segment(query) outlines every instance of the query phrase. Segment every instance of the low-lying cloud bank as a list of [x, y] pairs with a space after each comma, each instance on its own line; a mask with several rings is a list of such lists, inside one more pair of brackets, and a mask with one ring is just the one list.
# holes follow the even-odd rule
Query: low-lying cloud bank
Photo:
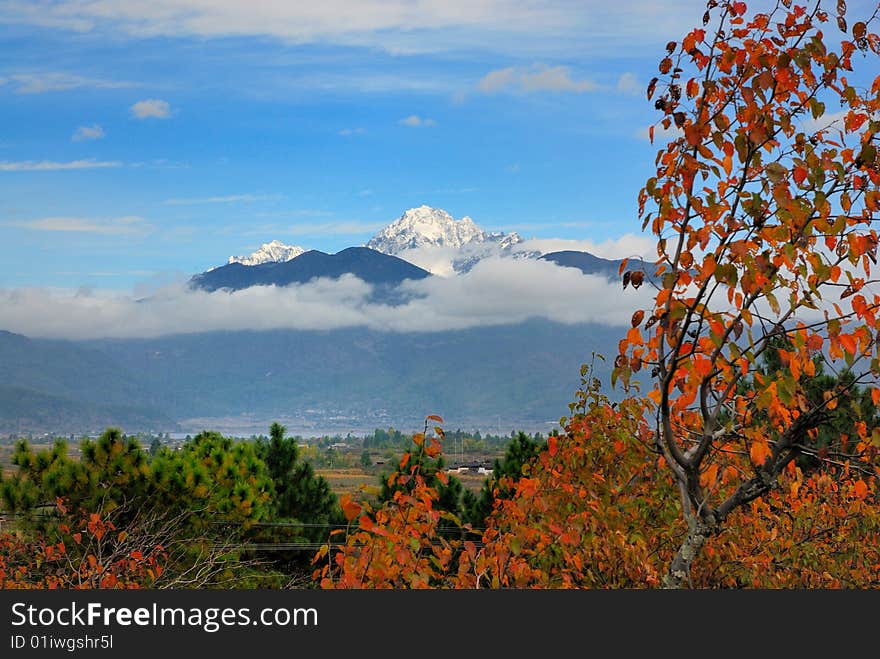
[[395, 255], [436, 275], [448, 277], [465, 270], [475, 263], [489, 258], [509, 256], [527, 258], [542, 254], [567, 250], [584, 251], [599, 257], [608, 259], [641, 258], [648, 260], [656, 258], [656, 243], [645, 236], [634, 234], [626, 234], [620, 237], [598, 242], [587, 240], [529, 238], [515, 245], [508, 251], [493, 242], [473, 243], [458, 247], [428, 246], [405, 249]]
[[222, 330], [258, 330], [281, 329], [320, 330], [354, 327], [401, 332], [450, 330], [516, 323], [536, 317], [569, 324], [590, 322], [616, 326], [627, 326], [634, 309], [648, 307], [654, 292], [650, 286], [624, 290], [620, 283], [544, 261], [492, 258], [480, 262], [469, 272], [462, 275], [404, 282], [400, 287], [409, 301], [395, 306], [371, 302], [372, 286], [349, 274], [336, 280], [322, 279], [290, 287], [260, 286], [235, 292], [190, 290], [184, 283], [166, 286], [147, 298], [97, 291], [76, 291], [35, 288], [0, 289], [0, 329], [35, 337], [77, 339], [114, 337], [133, 338]]

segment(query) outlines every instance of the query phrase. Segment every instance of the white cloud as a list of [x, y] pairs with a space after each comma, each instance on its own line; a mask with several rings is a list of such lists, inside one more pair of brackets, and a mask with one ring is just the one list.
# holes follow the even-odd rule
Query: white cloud
[[99, 219], [68, 217], [49, 217], [32, 220], [6, 223], [7, 225], [37, 231], [71, 233], [84, 233], [108, 235], [139, 235], [149, 232], [152, 228], [143, 218], [136, 216], [126, 216], [110, 219]]
[[79, 31], [102, 31], [118, 37], [193, 36], [204, 38], [236, 36], [268, 36], [295, 43], [324, 43], [376, 47], [395, 53], [486, 50], [506, 52], [522, 56], [522, 52], [569, 54], [577, 47], [579, 53], [607, 53], [610, 45], [629, 53], [639, 50], [653, 52], [657, 45], [696, 26], [702, 11], [695, 9], [693, 0], [670, 0], [661, 4], [651, 0], [611, 3], [594, 0], [575, 2], [568, 0], [480, 0], [380, 0], [305, 2], [264, 0], [256, 4], [232, 0], [55, 0], [46, 3], [29, 0], [6, 0], [2, 3], [5, 20]]
[[273, 194], [275, 195], [257, 194], [239, 194], [235, 195], [216, 196], [196, 198], [174, 198], [168, 199], [163, 202], [166, 205], [190, 205], [213, 204], [240, 203], [247, 203], [265, 201], [275, 201], [284, 199], [285, 195]]
[[489, 72], [478, 83], [479, 90], [485, 93], [497, 93], [507, 91], [517, 91], [526, 93], [541, 92], [567, 92], [580, 93], [597, 90], [599, 85], [589, 80], [576, 80], [572, 78], [569, 68], [564, 66], [535, 65], [527, 69], [519, 67], [510, 67]]
[[418, 115], [412, 115], [399, 120], [398, 124], [409, 127], [432, 127], [436, 125], [436, 121], [432, 119], [419, 117]]
[[48, 171], [89, 169], [102, 168], [114, 168], [123, 166], [123, 163], [118, 161], [99, 161], [91, 159], [64, 162], [50, 161], [4, 161], [0, 162], [0, 171]]
[[162, 119], [171, 117], [171, 109], [168, 102], [160, 99], [146, 99], [137, 102], [132, 105], [130, 109], [133, 116], [139, 119], [155, 118]]
[[70, 139], [75, 142], [101, 139], [105, 137], [105, 133], [102, 127], [96, 123], [90, 126], [82, 126], [78, 127]]
[[42, 289], [0, 289], [0, 327], [26, 335], [78, 339], [101, 337], [148, 337], [176, 333], [219, 330], [324, 329], [360, 326], [389, 331], [434, 331], [516, 323], [537, 316], [564, 323], [593, 322], [616, 326], [627, 326], [634, 309], [648, 306], [652, 292], [646, 288], [623, 291], [618, 283], [543, 261], [489, 259], [476, 265], [470, 273], [461, 276], [406, 282], [401, 287], [414, 298], [396, 307], [370, 302], [371, 286], [351, 275], [281, 288], [270, 286], [254, 287], [233, 293], [194, 291], [179, 283], [165, 287], [147, 299], [100, 291], [62, 291]]
[[844, 119], [850, 110], [846, 108], [837, 112], [831, 113], [827, 113], [817, 119], [809, 116], [799, 122], [799, 129], [808, 135], [821, 130], [843, 130], [844, 126]]
[[365, 129], [361, 127], [354, 128], [344, 128], [338, 131], [338, 135], [343, 136], [348, 136], [364, 134], [365, 133]]
[[629, 95], [641, 95], [645, 90], [645, 86], [640, 83], [636, 75], [630, 72], [624, 72], [619, 78], [617, 82], [616, 88], [618, 92]]
[[639, 257], [647, 260], [656, 259], [656, 240], [644, 235], [628, 233], [619, 237], [611, 238], [598, 242], [588, 239], [583, 240], [530, 238], [514, 247], [518, 251], [538, 251], [544, 254], [552, 252], [569, 250], [580, 251], [586, 251], [596, 256], [608, 259], [617, 259]]
[[[663, 128], [661, 124], [654, 125], [653, 144], [662, 145], [679, 138], [683, 135], [683, 131], [679, 128], [671, 124], [669, 128]], [[637, 138], [647, 141], [651, 141], [650, 130], [649, 126], [638, 130], [635, 134]]]
[[81, 88], [106, 89], [114, 89], [136, 87], [138, 83], [86, 77], [62, 72], [44, 72], [42, 73], [16, 74], [9, 76], [8, 81], [15, 85], [15, 92], [19, 94], [38, 94], [59, 91], [64, 91]]
[[236, 0], [151, 0], [103, 0], [96, 2], [65, 0], [35, 5], [30, 0], [13, 0], [5, 3], [7, 14], [20, 21], [84, 31], [99, 29], [114, 29], [131, 36], [184, 36], [219, 37], [239, 35], [266, 35], [297, 43], [324, 41], [357, 45], [382, 45], [388, 50], [404, 52], [429, 48], [424, 38], [424, 31], [451, 31], [459, 34], [446, 37], [454, 41], [473, 38], [470, 31], [490, 29], [502, 33], [525, 33], [566, 28], [565, 18], [572, 12], [564, 4], [557, 6], [514, 0], [488, 0], [476, 3], [469, 0], [422, 0], [416, 3], [405, 0], [363, 0], [356, 3], [334, 0], [319, 3], [267, 1], [256, 6]]
[[350, 221], [314, 222], [298, 223], [281, 229], [277, 232], [288, 235], [357, 235], [375, 232], [383, 227], [385, 223], [365, 222], [354, 220]]

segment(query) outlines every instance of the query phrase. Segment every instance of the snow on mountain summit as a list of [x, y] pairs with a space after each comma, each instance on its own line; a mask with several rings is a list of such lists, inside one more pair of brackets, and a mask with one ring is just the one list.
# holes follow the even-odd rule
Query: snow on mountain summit
[[237, 263], [248, 266], [258, 265], [266, 263], [290, 261], [305, 252], [304, 248], [297, 246], [287, 245], [277, 240], [273, 240], [260, 246], [261, 247], [251, 254], [246, 256], [230, 256], [228, 260], [227, 264]]
[[366, 247], [388, 254], [396, 255], [406, 250], [428, 247], [444, 247], [456, 249], [477, 243], [495, 243], [505, 249], [523, 241], [517, 233], [488, 233], [483, 230], [469, 217], [465, 216], [457, 220], [444, 210], [423, 205], [408, 210], [398, 219], [381, 230], [371, 238]]

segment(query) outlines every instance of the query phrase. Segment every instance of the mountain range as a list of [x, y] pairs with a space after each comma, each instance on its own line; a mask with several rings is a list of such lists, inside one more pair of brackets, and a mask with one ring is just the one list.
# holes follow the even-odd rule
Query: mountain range
[[316, 250], [306, 251], [291, 259], [264, 262], [250, 266], [235, 262], [209, 270], [192, 278], [191, 286], [209, 291], [224, 290], [235, 291], [259, 285], [286, 286], [297, 283], [307, 283], [317, 278], [330, 278], [335, 279], [347, 274], [351, 274], [368, 283], [382, 286], [398, 284], [407, 279], [420, 279], [430, 276], [429, 272], [402, 259], [364, 247], [351, 247], [332, 255]]
[[[485, 232], [467, 215], [457, 220], [444, 210], [422, 206], [405, 211], [402, 216], [379, 231], [364, 246], [347, 248], [333, 255], [274, 240], [264, 244], [249, 256], [230, 256], [227, 263], [192, 277], [190, 285], [194, 288], [210, 291], [224, 290], [235, 291], [258, 285], [284, 286], [307, 283], [318, 278], [337, 278], [345, 274], [352, 274], [367, 283], [387, 287], [437, 274], [410, 262], [405, 259], [414, 250], [446, 250], [455, 253], [451, 260], [455, 274], [464, 274], [480, 261], [489, 257], [543, 259], [564, 267], [574, 267], [586, 274], [602, 275], [610, 279], [618, 279], [621, 260], [605, 259], [583, 251], [561, 251], [544, 254], [519, 247], [525, 242], [516, 232]], [[647, 264], [638, 259], [631, 259], [632, 268], [647, 268]]]
[[[292, 429], [371, 428], [410, 423], [414, 429], [426, 414], [438, 413], [460, 427], [493, 427], [497, 424], [548, 430], [565, 412], [579, 381], [579, 367], [593, 352], [615, 355], [620, 329], [595, 323], [567, 324], [535, 319], [523, 322], [461, 330], [399, 333], [366, 329], [231, 331], [173, 335], [150, 339], [46, 340], [0, 332], [0, 433], [43, 432], [95, 432], [111, 424], [128, 429], [161, 431], [248, 428], [260, 433], [272, 420], [285, 419]], [[191, 277], [190, 287], [219, 295], [256, 286], [287, 286], [352, 275], [373, 286], [374, 299], [391, 304], [406, 302], [399, 291], [401, 282], [439, 276], [405, 259], [412, 254], [438, 249], [452, 254], [461, 275], [486, 258], [539, 259], [619, 282], [620, 261], [570, 250], [543, 254], [527, 250], [517, 233], [486, 233], [467, 216], [457, 221], [444, 211], [424, 206], [409, 210], [362, 245], [331, 254], [271, 241], [250, 255], [229, 257], [227, 263]], [[643, 262], [632, 260], [630, 268], [646, 267]], [[609, 375], [600, 363], [599, 378]]]

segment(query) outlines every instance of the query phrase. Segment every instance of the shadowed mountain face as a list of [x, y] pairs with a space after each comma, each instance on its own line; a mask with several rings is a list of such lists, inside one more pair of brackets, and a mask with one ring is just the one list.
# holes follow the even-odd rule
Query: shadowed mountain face
[[317, 278], [336, 278], [350, 273], [367, 283], [383, 287], [394, 286], [408, 279], [415, 280], [430, 276], [429, 272], [397, 257], [384, 254], [365, 247], [351, 247], [332, 255], [315, 250], [308, 251], [289, 261], [247, 266], [235, 262], [194, 276], [190, 285], [207, 291], [226, 290], [235, 291], [258, 285], [286, 286], [292, 284], [302, 284]]

